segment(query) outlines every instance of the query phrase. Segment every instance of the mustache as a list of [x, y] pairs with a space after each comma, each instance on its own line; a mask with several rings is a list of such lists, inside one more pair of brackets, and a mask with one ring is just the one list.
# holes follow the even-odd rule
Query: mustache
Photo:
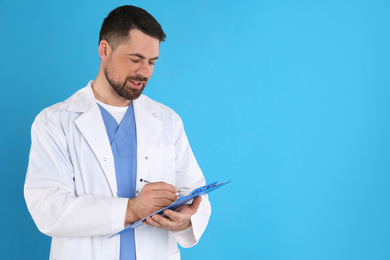
[[130, 76], [126, 78], [126, 81], [137, 81], [146, 83], [149, 80], [147, 79], [149, 78], [138, 75], [135, 75], [137, 76]]

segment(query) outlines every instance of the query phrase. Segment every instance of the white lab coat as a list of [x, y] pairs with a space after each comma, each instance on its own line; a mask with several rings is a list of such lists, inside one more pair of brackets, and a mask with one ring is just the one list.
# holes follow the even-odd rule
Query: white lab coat
[[[68, 99], [44, 110], [37, 116], [32, 127], [32, 143], [28, 169], [25, 184], [25, 197], [28, 208], [39, 230], [52, 237], [52, 242], [50, 256], [51, 260], [119, 260], [120, 235], [109, 239], [107, 237], [123, 229], [127, 203], [127, 199], [117, 197], [117, 188], [114, 161], [101, 113], [96, 103], [91, 87], [93, 80], [86, 87], [80, 90]], [[189, 145], [181, 120], [177, 114], [167, 107], [142, 95], [134, 103], [137, 134], [137, 181], [141, 178], [154, 182], [163, 181], [174, 185], [181, 190], [190, 190], [206, 183]], [[192, 226], [180, 232], [172, 232], [144, 225], [135, 230], [136, 255], [138, 260], [155, 259], [181, 259], [177, 241], [183, 248], [195, 245], [206, 228], [211, 211], [207, 195], [202, 201], [197, 213], [191, 217]], [[136, 187], [137, 193], [142, 189], [144, 184], [138, 181]]]

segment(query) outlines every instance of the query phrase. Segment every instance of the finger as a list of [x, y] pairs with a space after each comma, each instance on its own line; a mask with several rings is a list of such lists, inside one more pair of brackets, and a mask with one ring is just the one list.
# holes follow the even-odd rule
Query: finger
[[175, 210], [176, 212], [187, 213], [191, 215], [195, 214], [197, 211], [202, 200], [203, 199], [199, 196], [193, 200], [191, 204], [186, 204], [180, 207]]
[[156, 182], [154, 183], [150, 183], [145, 185], [144, 187], [147, 187], [148, 189], [157, 191], [158, 190], [165, 190], [170, 192], [174, 194], [178, 191], [176, 187], [170, 184], [163, 182]]
[[188, 218], [192, 215], [187, 213], [178, 212], [171, 210], [167, 209], [169, 210], [165, 210], [164, 213], [169, 219], [175, 222], [179, 223]]
[[177, 196], [176, 194], [169, 191], [163, 190], [157, 190], [159, 191], [155, 191], [153, 194], [154, 199], [167, 199], [173, 202], [177, 200]]
[[197, 211], [202, 200], [203, 199], [199, 196], [200, 197], [195, 198], [191, 204], [185, 204], [179, 207], [174, 210], [176, 212], [183, 213], [187, 213], [191, 215], [195, 214]]
[[163, 225], [163, 228], [174, 231], [179, 231], [191, 226], [191, 214], [185, 213], [181, 213], [170, 210], [167, 210], [163, 213], [169, 218], [165, 218], [165, 220], [160, 221], [160, 224]]
[[191, 204], [189, 208], [193, 210], [194, 212], [195, 213], [196, 213], [199, 207], [202, 200], [202, 198], [203, 197], [199, 196], [195, 198]]
[[145, 220], [146, 224], [154, 227], [161, 228], [162, 228], [162, 225], [152, 217], [150, 217]]
[[152, 219], [156, 225], [159, 225], [156, 227], [165, 228], [163, 229], [168, 229], [172, 228], [175, 223], [170, 219], [166, 217], [164, 217], [160, 215], [157, 214], [152, 216]]
[[160, 199], [155, 199], [151, 201], [153, 207], [160, 209], [168, 206], [172, 204], [174, 201], [167, 199], [162, 198]]

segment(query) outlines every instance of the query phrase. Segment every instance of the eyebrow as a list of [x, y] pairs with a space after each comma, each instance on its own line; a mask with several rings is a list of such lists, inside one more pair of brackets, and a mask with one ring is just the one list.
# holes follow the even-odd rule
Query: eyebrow
[[[127, 54], [127, 56], [135, 56], [142, 59], [146, 59], [147, 58], [142, 55], [137, 53], [133, 54]], [[157, 60], [158, 58], [158, 56], [155, 57], [148, 60]]]

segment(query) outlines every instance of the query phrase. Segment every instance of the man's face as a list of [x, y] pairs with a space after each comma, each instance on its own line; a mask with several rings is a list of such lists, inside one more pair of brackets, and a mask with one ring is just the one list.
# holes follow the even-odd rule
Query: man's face
[[141, 94], [153, 72], [155, 62], [157, 61], [159, 53], [159, 47], [160, 43], [158, 39], [151, 37], [136, 29], [131, 29], [129, 36], [129, 40], [125, 43], [118, 46], [108, 57], [107, 61], [103, 67], [105, 76], [108, 82], [118, 95], [126, 99], [131, 100], [137, 99]]

